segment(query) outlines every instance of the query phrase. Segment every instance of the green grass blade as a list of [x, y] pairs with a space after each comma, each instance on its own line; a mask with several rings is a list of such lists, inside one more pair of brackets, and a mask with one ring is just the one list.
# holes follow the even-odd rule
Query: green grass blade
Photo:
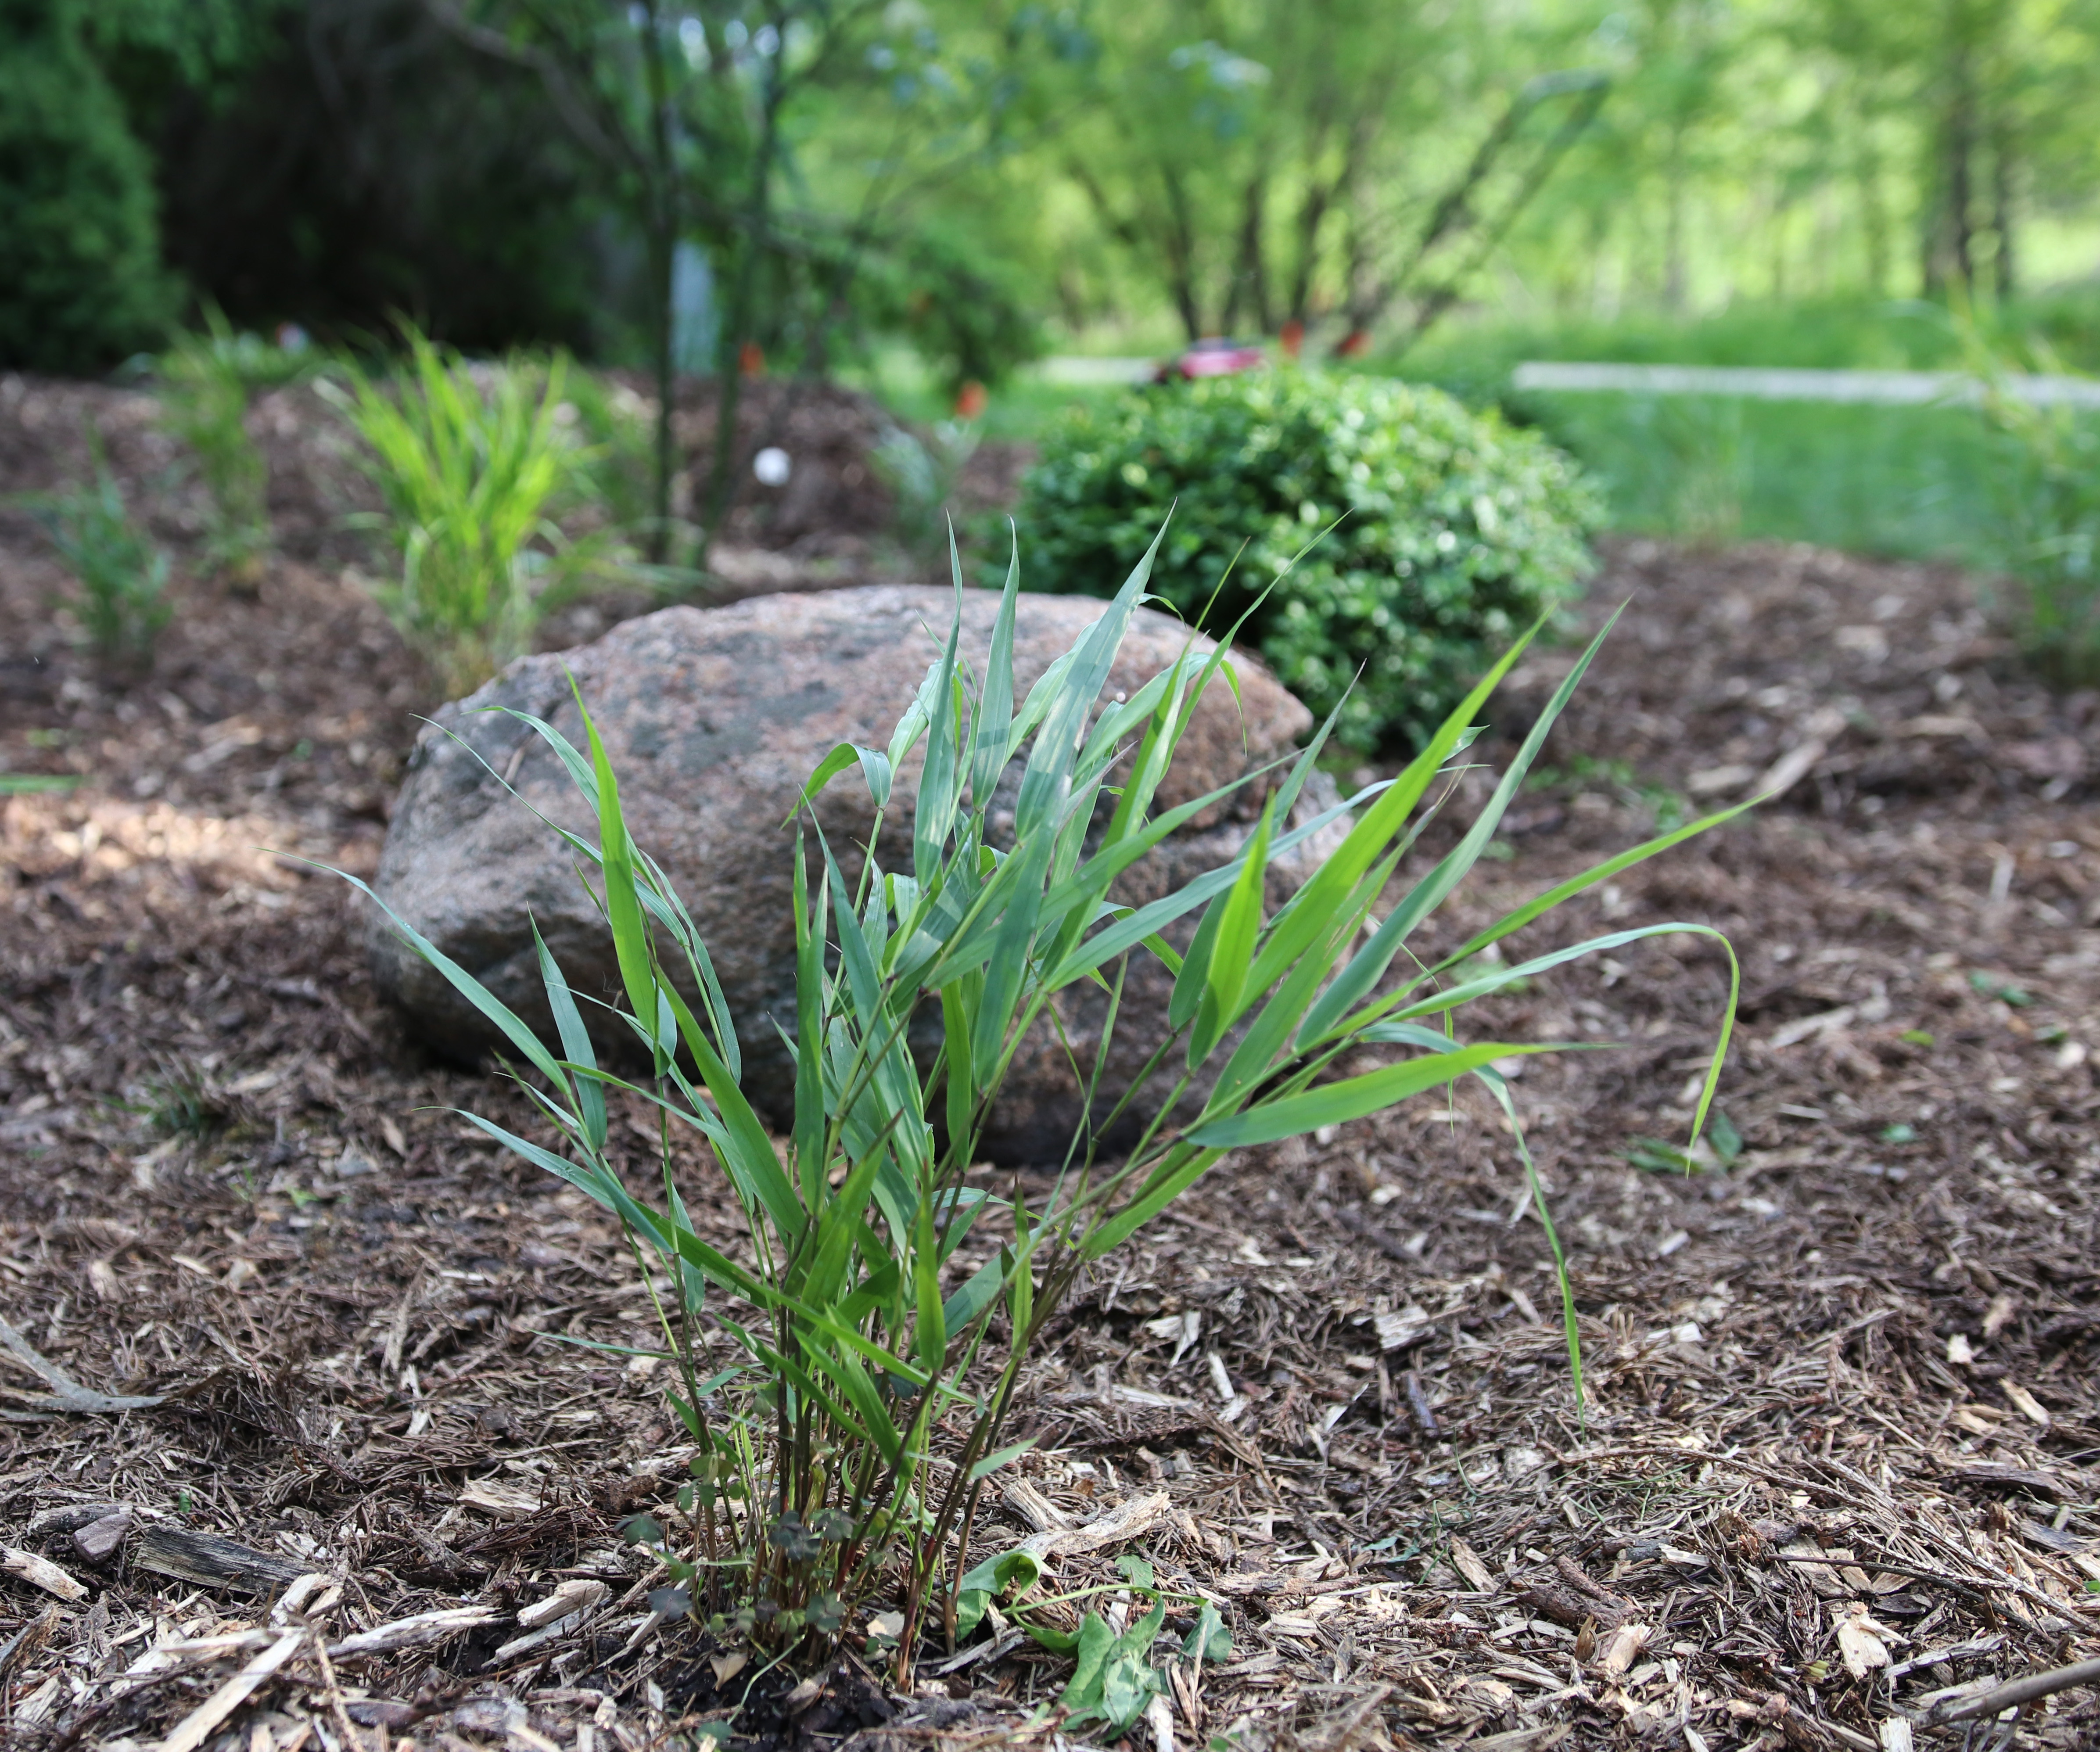
[[945, 1331], [951, 1334], [961, 1331], [999, 1300], [1012, 1263], [1010, 1249], [1003, 1249], [988, 1260], [946, 1300], [942, 1312]]
[[957, 657], [962, 624], [963, 593], [959, 558], [955, 555], [953, 532], [950, 530], [951, 551], [955, 570], [955, 603], [949, 637], [938, 669], [930, 711], [928, 746], [917, 794], [913, 842], [913, 873], [922, 884], [933, 881], [940, 867], [942, 851], [955, 819], [964, 775], [960, 769]]
[[1013, 534], [1010, 563], [995, 624], [971, 736], [970, 797], [973, 805], [981, 810], [988, 805], [1004, 768], [1013, 710], [1013, 651], [1019, 578], [1017, 530]]
[[1489, 1043], [1461, 1048], [1451, 1053], [1414, 1059], [1254, 1107], [1246, 1112], [1191, 1127], [1185, 1135], [1189, 1143], [1205, 1148], [1229, 1149], [1275, 1141], [1366, 1116], [1427, 1090], [1444, 1086], [1476, 1067], [1503, 1057], [1573, 1049], [1573, 1043]]
[[978, 976], [966, 975], [939, 987], [944, 1035], [945, 1105], [951, 1153], [966, 1161], [978, 1090], [975, 1075], [972, 1017], [974, 1008], [969, 987], [983, 983]]
[[1680, 933], [1710, 937], [1725, 943], [1725, 935], [1714, 927], [1685, 921], [1669, 921], [1628, 929], [1586, 939], [1520, 963], [1495, 965], [1475, 978], [1406, 1003], [1404, 994], [1396, 993], [1359, 1013], [1349, 1026], [1337, 1032], [1353, 1032], [1379, 1016], [1398, 1022], [1449, 1013], [1524, 980], [1535, 977], [1575, 960], [1652, 938]]
[[[1490, 1067], [1482, 1066], [1473, 1072], [1502, 1108], [1525, 1175], [1534, 1210], [1546, 1238], [1554, 1264], [1562, 1305], [1564, 1338], [1579, 1420], [1586, 1403], [1577, 1312], [1565, 1256], [1546, 1197], [1545, 1189], [1520, 1122], [1507, 1079]], [[1433, 1052], [1450, 1052], [1456, 1047], [1449, 1037], [1433, 1029], [1410, 1024], [1394, 1024], [1387, 1038], [1414, 1044]]]
[[633, 846], [620, 805], [617, 781], [601, 739], [576, 690], [576, 704], [583, 717], [598, 790], [600, 845], [605, 885], [605, 905], [618, 964], [635, 1018], [652, 1031], [660, 1067], [671, 1048], [655, 1031], [660, 985], [638, 889]]
[[1085, 1235], [1078, 1248], [1083, 1258], [1098, 1259], [1123, 1242], [1181, 1194], [1227, 1153], [1224, 1147], [1205, 1147], [1170, 1157], [1136, 1197]]
[[[532, 931], [543, 982], [567, 1059], [594, 1070], [596, 1067], [593, 1047], [568, 982], [545, 943], [534, 920]], [[607, 1117], [602, 1090], [594, 1079], [586, 1076], [575, 1079], [577, 1111], [588, 1141], [594, 1150], [603, 1150], [607, 1139]]]
[[1127, 625], [1141, 598], [1165, 530], [1164, 524], [1115, 598], [1075, 648], [1074, 660], [1049, 702], [1023, 776], [1016, 815], [1016, 838], [1025, 841], [1047, 823], [1062, 817], [1074, 765], [1092, 706], [1105, 685]]
[[664, 1252], [673, 1250], [668, 1225], [629, 1194], [616, 1176], [598, 1165], [583, 1168], [475, 1114], [456, 1109], [460, 1116], [524, 1160], [572, 1185], [620, 1216], [623, 1221]]
[[850, 742], [841, 742], [834, 746], [814, 769], [798, 795], [796, 806], [783, 821], [783, 827], [801, 808], [810, 805], [836, 775], [863, 758], [863, 751]]
[[1337, 850], [1300, 890], [1295, 905], [1271, 932], [1248, 980], [1255, 991], [1266, 990], [1322, 930], [1330, 914], [1392, 841], [1482, 706], [1538, 631], [1538, 622], [1494, 664], [1446, 719], [1422, 751], [1365, 813]]
[[477, 979], [418, 932], [362, 880], [319, 862], [281, 853], [277, 854], [337, 876], [361, 892], [386, 913], [393, 929], [405, 943], [447, 980], [448, 983], [502, 1032], [523, 1057], [558, 1086], [566, 1083], [566, 1076], [534, 1032]]
[[802, 833], [798, 830], [794, 855], [792, 896], [796, 950], [797, 1043], [794, 1105], [795, 1152], [805, 1207], [816, 1210], [823, 1201], [827, 1159], [822, 1058], [825, 986], [823, 949], [827, 929], [828, 870], [819, 880], [813, 906], [809, 890]]
[[664, 987], [678, 1029], [721, 1119], [722, 1136], [714, 1141], [726, 1170], [743, 1184], [770, 1216], [784, 1247], [792, 1254], [801, 1237], [807, 1219], [764, 1127], [724, 1061], [719, 1057], [686, 1002], [672, 987]]
[[1305, 1020], [1307, 1038], [1319, 1039], [1335, 1019], [1362, 1000], [1383, 976], [1396, 954], [1421, 920], [1440, 905], [1476, 863], [1527, 777], [1538, 753], [1624, 609], [1613, 611], [1562, 682], [1528, 735], [1489, 800], [1458, 845], [1403, 899], [1315, 1004]]
[[1261, 1081], [1286, 1053], [1337, 951], [1357, 930], [1363, 910], [1379, 892], [1400, 854], [1394, 851], [1368, 873], [1333, 922], [1328, 936], [1317, 939], [1277, 989], [1234, 1050], [1213, 1088], [1209, 1104], [1215, 1111], [1228, 1111], [1235, 1095]]
[[688, 969], [704, 999], [712, 1027], [715, 1044], [734, 1076], [742, 1079], [741, 1048], [727, 1000], [702, 935], [664, 871], [651, 856], [638, 850], [636, 854], [642, 877], [638, 896], [646, 910], [664, 926], [685, 955]]
[[982, 1088], [991, 1085], [1028, 970], [1048, 862], [1054, 848], [1051, 834], [1040, 827], [1008, 863], [1016, 873], [1012, 893], [1006, 905], [984, 973], [984, 990], [974, 1021], [971, 1041], [974, 1082]]
[[1188, 1060], [1192, 1069], [1201, 1064], [1240, 1013], [1255, 945], [1261, 930], [1269, 848], [1274, 822], [1274, 796], [1272, 792], [1244, 854], [1242, 872], [1220, 909], [1215, 946], [1204, 976], [1204, 991], [1189, 1039]]
[[[1192, 880], [1179, 891], [1122, 916], [1114, 924], [1077, 946], [1045, 979], [1045, 986], [1053, 991], [1086, 976], [1107, 961], [1158, 933], [1162, 927], [1229, 889], [1238, 877], [1246, 854], [1245, 848], [1229, 863]], [[1271, 858], [1282, 855], [1347, 813], [1361, 800], [1361, 797], [1337, 805], [1274, 840]]]
[[930, 1203], [922, 1203], [915, 1229], [914, 1255], [912, 1263], [916, 1319], [914, 1331], [915, 1348], [920, 1362], [930, 1372], [939, 1370], [946, 1356], [947, 1331], [939, 1281], [939, 1260]]
[[1589, 889], [1689, 839], [1709, 832], [1766, 801], [1762, 796], [1732, 806], [1657, 836], [1598, 863], [1534, 897], [1465, 942], [1427, 970], [1432, 974], [1440, 973], [1467, 960]]

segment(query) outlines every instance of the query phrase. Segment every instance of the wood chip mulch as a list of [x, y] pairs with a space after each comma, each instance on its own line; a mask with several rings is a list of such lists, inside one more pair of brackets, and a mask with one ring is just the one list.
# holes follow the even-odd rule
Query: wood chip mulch
[[[1780, 803], [1596, 890], [1537, 934], [1535, 947], [1661, 918], [1718, 925], [1744, 956], [1744, 1016], [1718, 1103], [1742, 1147], [1677, 1173], [1644, 1138], [1680, 1145], [1727, 975], [1711, 944], [1680, 937], [1560, 969], [1474, 1021], [1479, 1035], [1612, 1040], [1614, 1051], [1528, 1061], [1515, 1090], [1569, 1256], [1587, 1397], [1575, 1402], [1551, 1260], [1498, 1113], [1469, 1094], [1233, 1161], [1083, 1286], [1033, 1375], [1026, 1415], [1043, 1445], [1014, 1468], [972, 1556], [1101, 1523], [1128, 1533], [1051, 1559], [1061, 1588], [1112, 1580], [1126, 1552], [1225, 1611], [1231, 1659], [1173, 1682], [1174, 1743], [1314, 1747], [1948, 1749], [1997, 1744], [2002, 1724], [1943, 1719], [1993, 1687], [2100, 1655], [2100, 1274], [2092, 1048], [2100, 1039], [2100, 699], [2050, 696], [2023, 676], [1959, 574], [1777, 547], [1712, 552], [1615, 542], [1585, 615], [1631, 604], [1502, 840], [1422, 952], [1677, 814], [1788, 778]], [[0, 763], [90, 775], [82, 790], [0, 802], [0, 1734], [22, 1747], [624, 1749], [683, 1743], [753, 1685], [726, 1653], [650, 1615], [651, 1573], [616, 1529], [638, 1508], [664, 1515], [684, 1460], [656, 1379], [561, 1339], [641, 1340], [647, 1309], [620, 1239], [584, 1201], [500, 1156], [449, 1109], [525, 1119], [502, 1088], [420, 1057], [371, 996], [351, 897], [284, 853], [370, 870], [393, 783], [428, 697], [409, 658], [322, 544], [279, 564], [254, 600], [192, 582], [152, 677], [119, 686], [73, 651], [48, 605], [61, 583], [24, 518], [0, 512]], [[894, 1696], [847, 1649], [832, 1668], [759, 1679], [743, 1723], [768, 1746], [1053, 1745], [1065, 1663], [986, 1632]], [[2100, 1692], [2089, 1679], [2023, 1704], [2005, 1745], [2068, 1749], [2100, 1744]], [[1528, 660], [1481, 755], [1489, 765], [1572, 659], [1564, 647]], [[20, 399], [0, 413], [0, 490], [33, 483]], [[160, 484], [167, 541], [183, 542], [179, 485]]]

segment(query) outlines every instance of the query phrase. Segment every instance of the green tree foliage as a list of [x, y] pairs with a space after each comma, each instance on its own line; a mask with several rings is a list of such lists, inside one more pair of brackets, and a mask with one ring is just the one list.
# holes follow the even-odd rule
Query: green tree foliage
[[89, 51], [83, 33], [84, 8], [72, 0], [0, 0], [0, 364], [76, 373], [99, 368], [152, 341], [173, 313], [172, 288], [160, 267], [150, 162], [128, 130], [122, 105]]
[[1467, 12], [1358, 0], [1292, 0], [1234, 8], [1189, 7], [1158, 0], [1090, 13], [1088, 50], [1044, 76], [1083, 118], [1060, 133], [1056, 148], [1061, 171], [1084, 193], [1096, 222], [1167, 298], [1189, 336], [1304, 319], [1368, 275], [1398, 243], [1400, 214], [1424, 179], [1460, 162], [1433, 123], [1464, 108], [1476, 78], [1462, 60]]
[[1153, 571], [1153, 589], [1193, 621], [1218, 594], [1205, 624], [1223, 629], [1250, 615], [1244, 636], [1316, 713], [1341, 709], [1335, 735], [1366, 751], [1391, 742], [1416, 748], [1516, 630], [1574, 589], [1590, 564], [1583, 539], [1601, 509], [1568, 460], [1537, 435], [1467, 409], [1440, 391], [1368, 378], [1284, 373], [1224, 378], [1137, 393], [1101, 414], [1074, 416], [1050, 441], [1026, 483], [1022, 523], [1043, 567], [1036, 588], [1091, 591], [1128, 571], [1172, 512]]
[[1032, 292], [1008, 265], [931, 227], [914, 232], [875, 259], [847, 268], [858, 280], [855, 315], [865, 329], [907, 337], [933, 366], [951, 395], [967, 382], [995, 383], [1043, 350], [1043, 329], [1031, 311]]
[[2005, 297], [2037, 279], [2088, 270], [2094, 186], [2089, 117], [2100, 16], [2091, 0], [1957, 0], [1915, 7], [1859, 6], [1850, 0], [1755, 0], [1723, 8], [1701, 0], [1645, 0], [1604, 15], [1589, 50], [1617, 75], [1616, 91], [1549, 201], [1527, 214], [1500, 265], [1522, 280], [1528, 302], [1609, 316], [1624, 310], [1712, 307], [1732, 299], [1902, 294], [1967, 286]]
[[1372, 0], [1268, 0], [1234, 7], [1141, 2], [1076, 14], [1077, 48], [1030, 74], [1060, 126], [1043, 160], [1153, 300], [1163, 297], [1187, 336], [1304, 325], [1329, 317], [1335, 340], [1370, 326], [1401, 302], [1434, 311], [1448, 302], [1441, 284], [1530, 200], [1590, 117], [1608, 82], [1555, 5], [1532, 6], [1499, 18], [1479, 3], [1449, 7]]
[[[1308, 324], [1335, 338], [1386, 317], [1405, 332], [1457, 269], [1462, 293], [1527, 316], [1703, 309], [1736, 299], [1899, 294], [1970, 285], [1999, 295], [2090, 268], [2095, 188], [2089, 115], [2100, 20], [2095, 0], [1952, 0], [1923, 7], [1860, 7], [1851, 0], [1535, 0], [1515, 7], [1334, 0], [1249, 0], [1240, 5], [1136, 1], [1069, 11], [1069, 51], [1032, 58], [1019, 73], [1049, 130], [1022, 154], [1041, 239], [1032, 259], [1070, 319], [1171, 320], [1189, 335]], [[1588, 107], [1572, 82], [1551, 102], [1524, 102], [1555, 74], [1608, 77], [1610, 94], [1559, 157], [1564, 128]], [[1551, 178], [1493, 251], [1474, 251], [1545, 167]], [[1421, 243], [1458, 188], [1458, 229], [1425, 261]], [[1475, 153], [1500, 143], [1485, 176], [1468, 183]]]

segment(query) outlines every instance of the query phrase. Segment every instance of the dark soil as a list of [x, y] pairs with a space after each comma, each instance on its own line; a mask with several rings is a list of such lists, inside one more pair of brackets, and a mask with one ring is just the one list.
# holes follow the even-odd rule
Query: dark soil
[[[1792, 777], [1777, 802], [1594, 889], [1515, 949], [1670, 920], [1718, 926], [1742, 956], [1742, 1013], [1718, 1101], [1743, 1148], [1675, 1174], [1637, 1140], [1683, 1141], [1729, 971], [1710, 938], [1636, 943], [1551, 973], [1469, 1024], [1485, 1038], [1609, 1040], [1614, 1051], [1529, 1060], [1515, 1091], [1569, 1261], [1589, 1402], [1577, 1415], [1546, 1246], [1498, 1114], [1468, 1095], [1230, 1161], [1084, 1288], [1034, 1377], [1029, 1418], [1047, 1438], [973, 1548], [985, 1556], [1030, 1531], [1026, 1502], [1072, 1517], [1163, 1493], [1134, 1551], [1225, 1608], [1233, 1658], [1176, 1700], [1180, 1744], [1238, 1727], [1248, 1745], [1873, 1748], [1961, 1743], [1924, 1719], [1934, 1696], [2100, 1653], [2100, 1283], [2092, 1044], [2100, 1044], [2100, 731], [2091, 698], [2055, 699], [2022, 676], [1957, 572], [1773, 547], [1714, 553], [1616, 542], [1586, 616], [1630, 606], [1545, 755], [1552, 764], [1423, 952], [1679, 816]], [[145, 1568], [142, 1529], [210, 1530], [329, 1578], [298, 1610], [318, 1632], [207, 1736], [210, 1746], [647, 1745], [721, 1709], [726, 1690], [700, 1633], [649, 1621], [647, 1568], [616, 1534], [627, 1514], [664, 1508], [682, 1471], [657, 1381], [551, 1335], [638, 1342], [646, 1313], [620, 1240], [579, 1197], [496, 1153], [451, 1108], [529, 1123], [513, 1095], [418, 1057], [369, 991], [353, 894], [295, 857], [368, 871], [427, 684], [344, 568], [367, 563], [329, 501], [280, 455], [280, 558], [252, 599], [192, 580], [150, 676], [99, 675], [50, 607], [66, 587], [24, 517], [0, 517], [0, 770], [81, 774], [79, 790], [0, 801], [0, 1311], [28, 1348], [97, 1392], [165, 1396], [143, 1410], [54, 1410], [48, 1383], [10, 1360], [0, 1428], [0, 1649], [15, 1744], [145, 1745], [276, 1640], [266, 1600]], [[1028, 1646], [952, 1668], [929, 1653], [916, 1697], [885, 1698], [853, 1660], [760, 1691], [738, 1729], [767, 1744], [1012, 1744], [1070, 1669]], [[184, 553], [197, 527], [143, 397], [11, 383], [0, 394], [0, 494], [50, 484], [91, 404], [162, 538]], [[448, 1640], [323, 1662], [317, 1650], [417, 1613], [466, 1605], [488, 1621]], [[1526, 659], [1479, 754], [1492, 767], [1573, 659], [1568, 646]], [[2012, 1743], [2072, 1748], [2100, 1739], [2091, 1687], [2029, 1707]], [[567, 1583], [603, 1584], [580, 1623], [510, 1655], [514, 1615]], [[127, 1506], [135, 1526], [100, 1562], [84, 1555], [67, 1505]], [[1113, 1579], [1113, 1551], [1061, 1560], [1061, 1586]], [[328, 457], [329, 430], [301, 415], [283, 442]], [[55, 1564], [82, 1591], [62, 1600], [15, 1553]], [[731, 1222], [694, 1171], [702, 1228]]]

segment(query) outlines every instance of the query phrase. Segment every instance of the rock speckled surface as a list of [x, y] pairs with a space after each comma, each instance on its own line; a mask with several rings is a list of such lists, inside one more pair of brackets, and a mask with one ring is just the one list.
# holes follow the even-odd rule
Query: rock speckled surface
[[[533, 920], [579, 992], [612, 1000], [620, 987], [610, 938], [562, 842], [534, 812], [594, 838], [582, 801], [545, 742], [495, 706], [544, 717], [580, 745], [572, 676], [608, 748], [635, 841], [667, 872], [707, 941], [738, 1026], [749, 1095], [775, 1124], [792, 1113], [792, 1061], [774, 1025], [793, 1020], [791, 811], [799, 788], [824, 754], [842, 740], [881, 746], [940, 649], [953, 594], [934, 587], [876, 586], [752, 599], [721, 609], [672, 608], [623, 624], [592, 646], [521, 660], [468, 699], [446, 706], [417, 740], [374, 886], [389, 904], [535, 1025], [550, 1028], [532, 948]], [[1221, 682], [1209, 690], [1162, 792], [1162, 807], [1202, 794], [1292, 749], [1311, 728], [1307, 710], [1251, 660], [1238, 659], [1239, 699]], [[995, 1161], [1054, 1160], [1078, 1118], [1079, 1093], [1067, 1057], [1044, 1028], [1019, 1054], [986, 1146]], [[382, 925], [372, 939], [377, 982], [430, 1044], [454, 1058], [475, 1057], [495, 1042], [484, 1021]], [[1258, 784], [1197, 819], [1125, 877], [1118, 896], [1141, 902], [1233, 856], [1260, 808]], [[1017, 698], [1096, 620], [1104, 605], [1083, 598], [1023, 595], [1016, 632]], [[1169, 986], [1162, 969], [1134, 960], [1102, 1092], [1115, 1099], [1158, 1038]], [[1186, 634], [1177, 621], [1141, 610], [1126, 639], [1107, 694], [1133, 690], [1171, 661]], [[819, 820], [849, 877], [856, 873], [872, 814], [857, 772], [835, 781], [818, 804]], [[885, 867], [906, 868], [920, 755], [898, 774], [880, 845]], [[998, 604], [995, 593], [965, 593], [964, 651], [981, 670]], [[1095, 987], [1066, 995], [1065, 1027], [1075, 1040], [1099, 1027]], [[1278, 902], [1300, 872], [1278, 871]]]

